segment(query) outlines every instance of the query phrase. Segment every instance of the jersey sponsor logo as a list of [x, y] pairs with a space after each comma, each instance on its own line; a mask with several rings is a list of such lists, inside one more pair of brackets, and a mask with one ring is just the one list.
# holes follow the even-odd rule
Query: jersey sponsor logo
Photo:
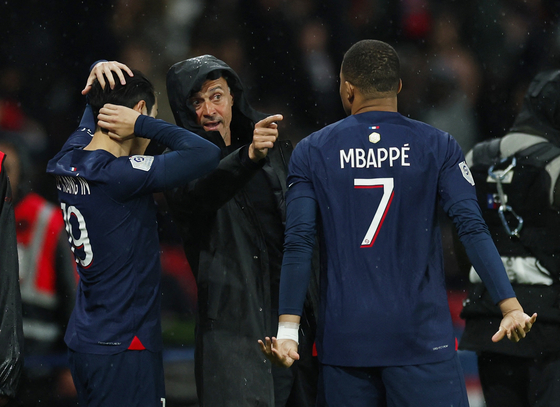
[[475, 182], [471, 172], [468, 166], [464, 160], [463, 162], [459, 163], [459, 167], [464, 178], [473, 186], [475, 185]]
[[366, 150], [358, 148], [344, 150], [340, 150], [340, 165], [342, 170], [347, 166], [351, 168], [380, 168], [385, 165], [392, 167], [396, 165], [406, 166], [410, 166], [410, 162], [408, 162], [410, 147], [408, 143], [400, 147], [381, 148], [375, 149], [371, 148]]
[[138, 169], [144, 171], [149, 171], [152, 165], [154, 158], [153, 156], [136, 155], [134, 156], [129, 157], [129, 159], [134, 169]]

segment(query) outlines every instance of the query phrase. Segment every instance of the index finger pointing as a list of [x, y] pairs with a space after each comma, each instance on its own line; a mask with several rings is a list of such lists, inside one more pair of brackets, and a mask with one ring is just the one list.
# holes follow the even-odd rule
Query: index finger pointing
[[275, 114], [277, 115], [272, 115], [265, 118], [260, 121], [256, 124], [256, 127], [267, 127], [273, 123], [279, 121], [283, 120], [283, 116], [280, 114]]

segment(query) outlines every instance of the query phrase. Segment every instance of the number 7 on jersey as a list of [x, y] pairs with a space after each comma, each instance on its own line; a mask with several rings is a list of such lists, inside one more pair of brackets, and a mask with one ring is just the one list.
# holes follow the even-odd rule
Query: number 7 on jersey
[[383, 188], [383, 195], [375, 213], [374, 217], [361, 244], [361, 248], [370, 247], [373, 245], [385, 217], [392, 201], [394, 194], [394, 183], [393, 178], [358, 178], [354, 180], [354, 188], [358, 189], [371, 188]]

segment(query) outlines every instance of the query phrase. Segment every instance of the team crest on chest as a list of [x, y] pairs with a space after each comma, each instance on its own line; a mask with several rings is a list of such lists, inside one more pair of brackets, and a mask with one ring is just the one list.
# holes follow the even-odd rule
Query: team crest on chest
[[[377, 132], [372, 132], [368, 137], [369, 142], [373, 143], [374, 144], [379, 142], [381, 138], [381, 135]], [[369, 129], [371, 130], [375, 130], [379, 129], [379, 126], [370, 126]]]

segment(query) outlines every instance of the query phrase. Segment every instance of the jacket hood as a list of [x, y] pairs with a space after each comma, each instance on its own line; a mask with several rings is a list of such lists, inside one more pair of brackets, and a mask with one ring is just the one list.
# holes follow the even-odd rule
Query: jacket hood
[[220, 71], [227, 81], [234, 98], [234, 103], [232, 109], [232, 122], [230, 126], [232, 138], [232, 144], [243, 144], [252, 141], [253, 128], [255, 123], [268, 115], [254, 110], [247, 101], [242, 83], [235, 71], [224, 62], [211, 55], [204, 55], [176, 63], [168, 70], [166, 83], [169, 102], [177, 125], [203, 136], [208, 135], [197, 122], [194, 107], [190, 105], [188, 101], [192, 93], [198, 92], [210, 73], [216, 71]]
[[538, 73], [530, 84], [528, 89], [524, 97], [522, 107], [509, 132], [518, 132], [541, 136], [557, 146], [560, 146], [560, 70], [551, 70]]

